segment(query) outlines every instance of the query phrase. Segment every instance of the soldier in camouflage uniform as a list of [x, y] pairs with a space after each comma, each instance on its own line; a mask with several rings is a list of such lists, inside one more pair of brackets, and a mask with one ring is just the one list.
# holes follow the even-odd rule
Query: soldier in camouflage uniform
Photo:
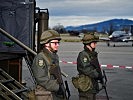
[[57, 32], [53, 30], [48, 30], [44, 32], [43, 32], [41, 36], [40, 43], [42, 46], [42, 50], [34, 59], [32, 67], [33, 73], [33, 74], [38, 85], [44, 88], [45, 90], [53, 92], [52, 93], [53, 99], [56, 100], [65, 100], [65, 95], [64, 91], [63, 82], [61, 75], [61, 72], [59, 64], [59, 58], [57, 54], [58, 49], [60, 40], [61, 40], [61, 38], [58, 32]]
[[85, 34], [82, 40], [84, 45], [84, 50], [79, 53], [77, 60], [77, 69], [79, 73], [80, 76], [81, 74], [89, 76], [91, 79], [93, 86], [92, 88], [85, 91], [80, 91], [82, 90], [78, 89], [79, 93], [79, 100], [96, 100], [96, 94], [98, 93], [99, 89], [98, 80], [102, 81], [102, 75], [98, 60], [98, 56], [96, 50], [95, 52], [96, 45], [99, 40], [99, 37], [96, 36], [92, 33], [88, 33], [90, 34]]

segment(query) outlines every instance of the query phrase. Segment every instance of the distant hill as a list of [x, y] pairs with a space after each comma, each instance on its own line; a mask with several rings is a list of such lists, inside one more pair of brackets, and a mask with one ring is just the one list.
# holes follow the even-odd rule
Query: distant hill
[[76, 31], [87, 30], [92, 31], [93, 30], [97, 30], [97, 32], [99, 32], [108, 31], [110, 28], [112, 26], [114, 30], [119, 30], [123, 27], [131, 27], [129, 26], [133, 25], [133, 20], [123, 19], [112, 19], [110, 20], [109, 20], [97, 23], [91, 24], [82, 25], [78, 26], [67, 26], [65, 29], [68, 31]]

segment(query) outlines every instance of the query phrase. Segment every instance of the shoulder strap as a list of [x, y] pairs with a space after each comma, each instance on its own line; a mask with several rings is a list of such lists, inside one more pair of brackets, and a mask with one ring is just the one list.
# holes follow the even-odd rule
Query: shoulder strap
[[[49, 56], [48, 57], [46, 53], [42, 52], [42, 54], [44, 58], [48, 64], [50, 66], [51, 64], [52, 66], [51, 59]], [[49, 70], [50, 68], [49, 66], [48, 68], [48, 75], [50, 79], [50, 74]]]
[[53, 64], [51, 63], [51, 59], [46, 53], [42, 52], [44, 58], [49, 65]]

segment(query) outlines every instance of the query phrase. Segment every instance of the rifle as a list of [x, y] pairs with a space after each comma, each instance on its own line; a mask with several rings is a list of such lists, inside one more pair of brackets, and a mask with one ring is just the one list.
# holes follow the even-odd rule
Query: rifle
[[[65, 82], [65, 84], [63, 83], [63, 80], [61, 76], [61, 72], [59, 68], [55, 66], [55, 64], [52, 65], [50, 69], [50, 74], [52, 74], [57, 80], [60, 85], [60, 88], [57, 94], [62, 97], [62, 96], [68, 100], [69, 100], [69, 98], [71, 95], [70, 94], [69, 86], [68, 86], [67, 80], [64, 81]], [[57, 74], [57, 72], [59, 73]], [[65, 86], [64, 85], [65, 85]]]
[[[102, 85], [102, 87], [99, 91], [103, 89], [104, 89], [106, 94], [107, 100], [109, 100], [109, 99], [106, 87], [107, 79], [104, 69], [103, 72], [103, 74], [101, 69], [100, 66], [99, 62], [96, 56], [95, 58], [91, 60], [90, 65], [91, 63], [94, 67], [95, 65], [95, 69], [96, 67], [98, 74], [99, 72], [99, 78], [98, 79]], [[97, 53], [94, 54], [97, 55]], [[103, 80], [103, 78], [104, 78], [104, 79]], [[105, 81], [104, 82], [104, 80], [105, 80]]]
[[[106, 87], [107, 79], [105, 72], [105, 70], [103, 70], [103, 78], [105, 79], [102, 79], [102, 84], [104, 84], [100, 90], [104, 89], [106, 94], [107, 100], [109, 100], [109, 98]], [[104, 82], [104, 80], [105, 80], [105, 81]]]
[[70, 92], [67, 81], [66, 79], [65, 83], [67, 95], [67, 99], [69, 100], [70, 96], [71, 96]]

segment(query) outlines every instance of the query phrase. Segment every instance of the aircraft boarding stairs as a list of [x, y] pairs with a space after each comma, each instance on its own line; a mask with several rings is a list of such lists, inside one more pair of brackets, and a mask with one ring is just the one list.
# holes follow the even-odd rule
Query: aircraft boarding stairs
[[9, 75], [3, 70], [0, 68], [0, 100], [28, 100], [28, 95], [27, 97], [28, 92], [28, 88], [25, 87]]

